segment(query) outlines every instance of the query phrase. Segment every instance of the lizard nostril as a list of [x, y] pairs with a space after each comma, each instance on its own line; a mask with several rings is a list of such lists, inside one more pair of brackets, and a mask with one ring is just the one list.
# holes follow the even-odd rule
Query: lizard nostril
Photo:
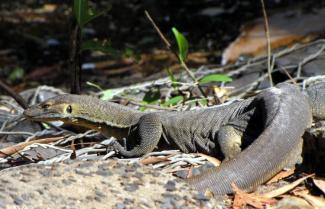
[[71, 105], [69, 105], [66, 110], [68, 113], [72, 113], [72, 109]]

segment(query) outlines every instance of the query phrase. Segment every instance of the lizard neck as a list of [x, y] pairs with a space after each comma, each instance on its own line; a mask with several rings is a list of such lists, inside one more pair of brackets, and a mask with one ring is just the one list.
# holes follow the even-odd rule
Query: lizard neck
[[83, 123], [98, 124], [104, 124], [111, 127], [120, 128], [127, 128], [137, 123], [139, 119], [144, 113], [140, 112], [141, 111], [134, 110], [125, 106], [110, 102], [100, 100], [96, 99], [90, 99], [90, 97], [83, 97], [84, 101], [80, 101], [76, 104], [78, 109], [73, 117]]

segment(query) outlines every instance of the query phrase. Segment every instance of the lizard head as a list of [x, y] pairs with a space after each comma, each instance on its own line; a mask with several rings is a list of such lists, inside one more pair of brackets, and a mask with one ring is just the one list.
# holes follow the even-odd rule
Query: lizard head
[[38, 121], [61, 121], [67, 123], [74, 123], [74, 116], [78, 111], [79, 107], [76, 102], [75, 103], [72, 97], [75, 97], [71, 95], [68, 96], [64, 95], [61, 95], [54, 97], [47, 100], [39, 104], [33, 105], [26, 109], [23, 114], [27, 118], [31, 120]]

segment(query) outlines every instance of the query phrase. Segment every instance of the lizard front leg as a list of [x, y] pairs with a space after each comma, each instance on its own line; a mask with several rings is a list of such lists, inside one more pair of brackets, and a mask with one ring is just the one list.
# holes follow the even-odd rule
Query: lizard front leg
[[158, 114], [154, 113], [150, 113], [145, 115], [140, 118], [137, 126], [136, 131], [138, 131], [139, 143], [130, 150], [127, 150], [117, 142], [113, 145], [114, 149], [121, 155], [125, 157], [138, 157], [148, 153], [154, 150], [154, 149], [157, 145], [162, 135], [162, 126], [160, 118]]

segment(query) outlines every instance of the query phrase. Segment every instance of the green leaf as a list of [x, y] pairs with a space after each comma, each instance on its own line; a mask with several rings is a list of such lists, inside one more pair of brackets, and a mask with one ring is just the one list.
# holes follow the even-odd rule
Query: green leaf
[[87, 23], [94, 19], [95, 18], [103, 14], [108, 10], [111, 8], [108, 8], [100, 12], [97, 12], [90, 8], [88, 2], [88, 0], [74, 0], [73, 7], [74, 14], [79, 26], [82, 27]]
[[205, 99], [201, 99], [197, 101], [199, 102], [201, 106], [207, 106], [208, 102], [208, 100], [204, 98]]
[[12, 81], [18, 80], [23, 78], [24, 74], [24, 70], [22, 68], [18, 67], [14, 68], [10, 73], [8, 78], [11, 82]]
[[73, 9], [75, 17], [80, 27], [81, 27], [85, 24], [85, 20], [87, 19], [89, 7], [88, 6], [88, 0], [74, 0], [74, 5]]
[[204, 84], [212, 82], [229, 82], [233, 80], [228, 76], [223, 74], [209, 74], [211, 75], [207, 75], [200, 79], [199, 82], [200, 84]]
[[96, 88], [100, 91], [104, 91], [100, 86], [96, 84], [89, 81], [87, 81], [86, 84], [88, 85]]
[[161, 95], [160, 96], [160, 91], [156, 90], [158, 91], [149, 91], [144, 95], [143, 102], [145, 102], [147, 104], [151, 104], [156, 102], [160, 99]]
[[159, 102], [161, 95], [160, 96], [160, 91], [150, 91], [146, 93], [141, 104], [145, 105], [143, 106], [141, 106], [139, 110], [142, 111], [143, 111], [148, 108], [146, 107], [145, 106], [147, 104], [157, 104]]
[[119, 54], [119, 52], [115, 49], [111, 47], [109, 42], [101, 41], [103, 42], [96, 40], [88, 40], [83, 42], [81, 47], [81, 51], [88, 50], [96, 51], [100, 51], [105, 53], [114, 55], [115, 56]]
[[109, 89], [103, 91], [101, 91], [100, 98], [102, 100], [111, 100], [115, 95], [113, 90]]
[[179, 103], [184, 101], [184, 97], [182, 96], [177, 96], [173, 97], [166, 101], [163, 105], [166, 106], [174, 106], [178, 104], [179, 104]]
[[172, 31], [173, 33], [177, 42], [178, 48], [178, 50], [179, 54], [178, 54], [180, 62], [183, 63], [185, 62], [187, 56], [188, 50], [188, 42], [187, 40], [182, 33], [181, 33], [174, 27], [173, 26]]

